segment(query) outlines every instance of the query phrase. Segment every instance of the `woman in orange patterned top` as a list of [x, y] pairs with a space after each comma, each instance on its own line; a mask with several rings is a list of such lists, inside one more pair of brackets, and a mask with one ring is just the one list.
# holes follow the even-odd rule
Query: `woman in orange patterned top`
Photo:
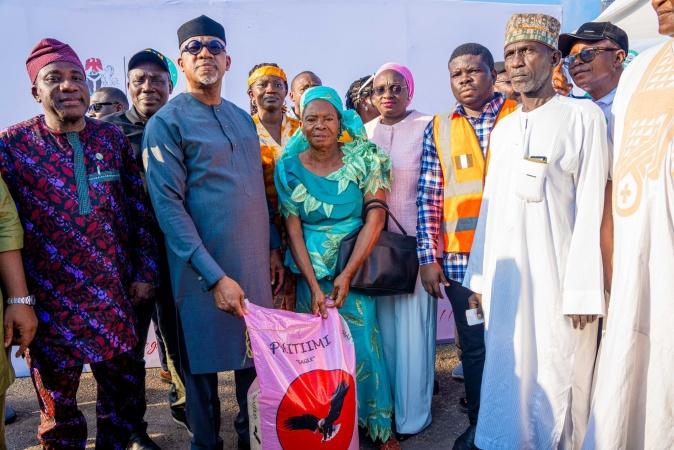
[[[281, 156], [287, 142], [300, 126], [300, 121], [286, 115], [284, 101], [288, 92], [287, 77], [283, 70], [274, 63], [262, 63], [253, 67], [249, 73], [248, 86], [251, 114], [259, 136], [266, 194], [271, 213], [275, 215], [275, 222], [282, 237], [284, 236], [281, 217], [278, 213], [278, 201], [277, 194], [274, 184], [274, 171], [276, 163]], [[288, 279], [283, 287], [279, 283], [275, 284], [274, 297], [274, 305], [286, 308], [294, 306], [294, 281]], [[277, 260], [278, 265], [283, 265], [280, 251]]]

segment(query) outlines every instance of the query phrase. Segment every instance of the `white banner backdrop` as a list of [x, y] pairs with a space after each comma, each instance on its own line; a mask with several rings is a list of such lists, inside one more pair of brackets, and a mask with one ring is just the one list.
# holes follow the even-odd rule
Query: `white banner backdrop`
[[[415, 76], [415, 97], [412, 107], [426, 113], [449, 111], [455, 103], [449, 87], [447, 64], [452, 50], [464, 42], [478, 42], [490, 48], [496, 61], [502, 59], [504, 28], [509, 17], [516, 12], [543, 12], [562, 19], [562, 8], [558, 5], [514, 4], [467, 2], [459, 0], [291, 0], [287, 1], [199, 0], [73, 0], [3, 0], [0, 4], [0, 41], [5, 43], [3, 77], [4, 89], [0, 90], [0, 129], [40, 113], [39, 105], [32, 99], [24, 62], [32, 47], [42, 38], [53, 37], [70, 44], [85, 64], [90, 90], [109, 85], [126, 90], [126, 63], [131, 55], [144, 48], [153, 47], [174, 60], [178, 58], [176, 29], [184, 22], [204, 13], [221, 22], [226, 29], [228, 49], [233, 61], [231, 71], [226, 76], [222, 95], [247, 110], [248, 104], [246, 80], [250, 68], [259, 62], [277, 62], [290, 77], [303, 70], [313, 70], [325, 83], [343, 94], [354, 79], [373, 73], [383, 62], [394, 61], [408, 65]], [[455, 337], [451, 307], [445, 298], [438, 302], [438, 340], [447, 341]], [[182, 75], [178, 74], [174, 94], [185, 90]], [[26, 375], [25, 364], [18, 360], [15, 365], [18, 374]], [[147, 366], [158, 366], [156, 350]], [[152, 333], [147, 346], [156, 346]]]
[[[40, 109], [30, 94], [30, 86], [25, 69], [25, 60], [30, 50], [42, 37], [53, 37], [70, 44], [87, 65], [88, 76], [93, 86], [111, 85], [125, 89], [125, 63], [134, 52], [147, 47], [155, 48], [175, 60], [178, 56], [176, 31], [180, 24], [203, 13], [223, 23], [227, 33], [228, 49], [234, 63], [225, 79], [224, 96], [245, 109], [248, 105], [246, 80], [249, 69], [259, 62], [277, 62], [290, 77], [305, 69], [314, 70], [326, 84], [344, 93], [353, 80], [373, 72], [384, 62], [395, 61], [408, 65], [416, 79], [415, 109], [428, 113], [450, 110], [453, 103], [448, 81], [447, 67], [448, 57], [456, 46], [466, 42], [478, 42], [490, 48], [496, 60], [502, 59], [504, 27], [509, 16], [516, 12], [543, 12], [561, 18], [561, 7], [557, 5], [483, 3], [446, 0], [335, 0], [313, 1], [304, 0], [274, 1], [214, 0], [210, 1], [146, 0], [142, 2], [123, 0], [5, 0], [0, 3], [0, 40], [5, 43], [3, 73], [4, 89], [0, 91], [0, 129], [39, 113]], [[182, 92], [185, 86], [180, 76], [175, 92]]]

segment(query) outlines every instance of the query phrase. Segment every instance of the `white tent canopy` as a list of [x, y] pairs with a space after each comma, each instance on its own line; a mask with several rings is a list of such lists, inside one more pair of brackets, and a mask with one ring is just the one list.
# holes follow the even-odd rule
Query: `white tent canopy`
[[607, 8], [595, 21], [610, 22], [626, 31], [630, 41], [630, 48], [639, 52], [662, 41], [666, 38], [658, 34], [658, 21], [657, 16], [651, 5], [651, 0], [617, 0]]

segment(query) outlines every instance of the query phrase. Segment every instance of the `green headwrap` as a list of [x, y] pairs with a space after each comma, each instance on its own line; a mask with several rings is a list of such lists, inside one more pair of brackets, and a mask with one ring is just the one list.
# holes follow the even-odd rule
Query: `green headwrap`
[[[341, 99], [338, 93], [332, 88], [324, 86], [315, 86], [306, 90], [302, 96], [300, 102], [300, 113], [303, 114], [304, 110], [308, 104], [315, 100], [324, 100], [329, 102], [336, 110], [339, 116], [342, 132], [338, 141], [345, 143], [360, 139], [367, 140], [366, 132], [361, 119], [355, 110], [345, 110]], [[299, 128], [288, 142], [284, 151], [284, 155], [293, 155], [301, 152], [305, 150], [309, 147], [309, 142]]]
[[[340, 138], [343, 166], [324, 178], [338, 183], [337, 193], [342, 194], [351, 182], [355, 183], [364, 194], [373, 194], [380, 189], [390, 189], [390, 178], [391, 164], [390, 157], [374, 143], [368, 140], [362, 121], [355, 110], [344, 110], [341, 99], [335, 90], [328, 87], [320, 86], [307, 89], [300, 100], [300, 111], [303, 112], [306, 106], [312, 101], [320, 99], [327, 101], [337, 110], [340, 120], [341, 131]], [[302, 131], [298, 129], [288, 142], [282, 155], [276, 167], [276, 181], [279, 192], [283, 189], [288, 189], [284, 165], [285, 160], [293, 157], [307, 150], [311, 146]], [[297, 201], [304, 201], [306, 213], [316, 207], [318, 200], [309, 194], [304, 184], [293, 186], [292, 200]], [[289, 209], [284, 211], [282, 206], [282, 213], [287, 216]]]
[[303, 94], [300, 100], [300, 114], [302, 114], [306, 106], [312, 101], [319, 99], [325, 100], [331, 103], [340, 114], [344, 111], [344, 108], [340, 97], [334, 89], [326, 86], [314, 86], [306, 90]]

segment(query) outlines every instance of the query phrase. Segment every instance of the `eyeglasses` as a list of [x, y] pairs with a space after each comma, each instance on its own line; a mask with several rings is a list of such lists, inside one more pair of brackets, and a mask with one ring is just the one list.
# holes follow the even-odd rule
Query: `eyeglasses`
[[108, 106], [115, 105], [118, 103], [116, 102], [97, 102], [89, 105], [88, 110], [88, 111], [99, 112], [103, 109], [104, 106]]
[[213, 39], [205, 43], [198, 40], [193, 40], [188, 43], [181, 51], [180, 53], [187, 52], [195, 56], [199, 54], [205, 46], [210, 54], [217, 55], [225, 51], [226, 47], [221, 41], [216, 39]]
[[390, 92], [392, 94], [397, 96], [402, 92], [405, 87], [399, 84], [393, 84], [388, 86], [377, 86], [372, 89], [374, 95], [379, 96], [383, 96], [386, 92]]
[[599, 52], [604, 51], [617, 51], [622, 49], [617, 48], [607, 47], [588, 47], [583, 49], [578, 53], [574, 55], [569, 55], [564, 58], [564, 63], [569, 66], [575, 63], [576, 59], [580, 59], [584, 63], [589, 63], [593, 61], [596, 57]]

